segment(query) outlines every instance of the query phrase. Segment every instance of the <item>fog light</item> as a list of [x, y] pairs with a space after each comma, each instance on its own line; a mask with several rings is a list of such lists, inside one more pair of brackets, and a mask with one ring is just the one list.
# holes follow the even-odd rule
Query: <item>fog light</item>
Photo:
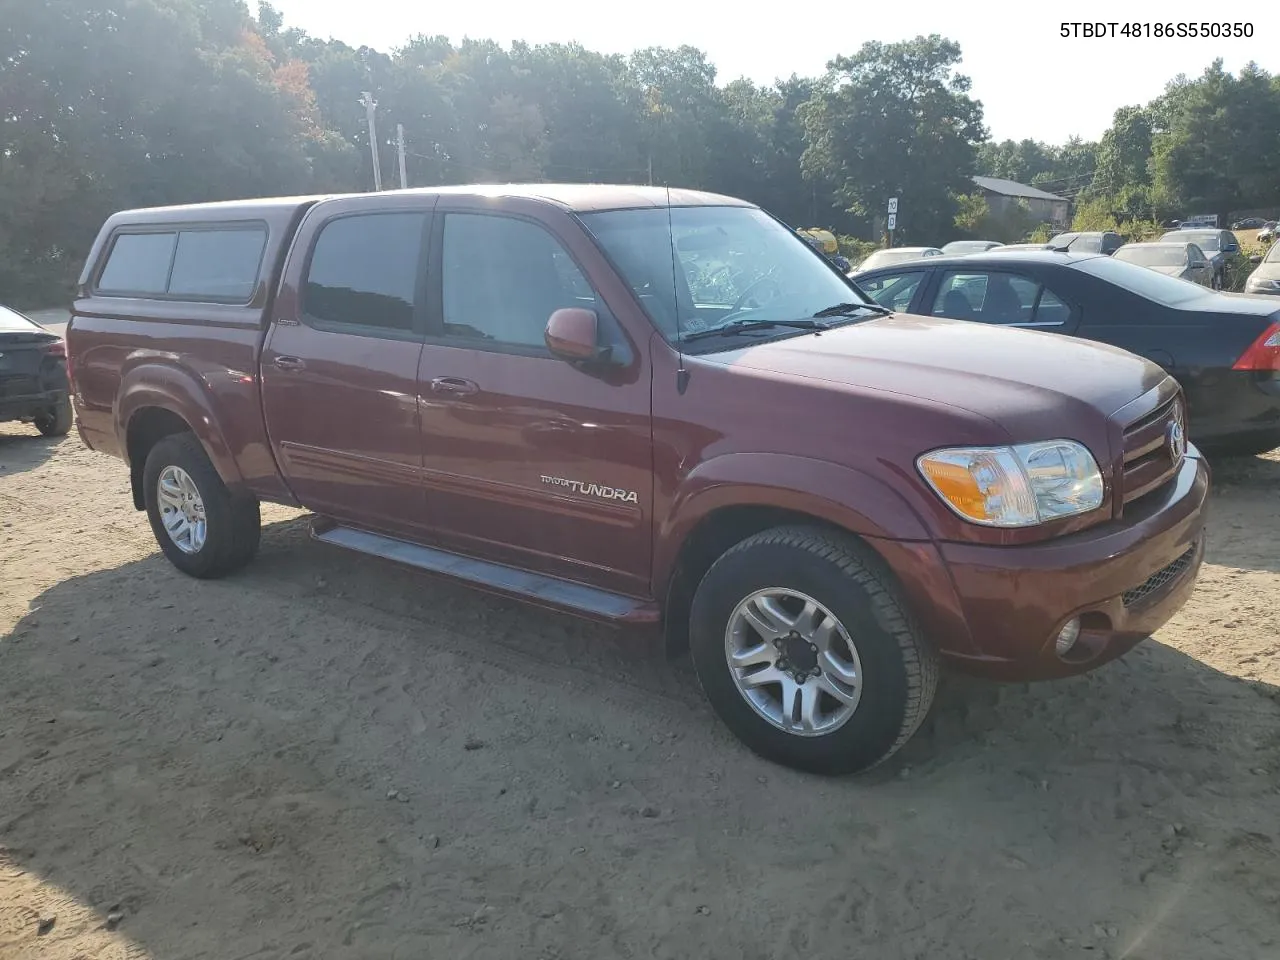
[[1079, 638], [1081, 630], [1081, 623], [1079, 618], [1074, 618], [1063, 627], [1055, 641], [1055, 647], [1057, 654], [1061, 657], [1066, 655], [1073, 647]]

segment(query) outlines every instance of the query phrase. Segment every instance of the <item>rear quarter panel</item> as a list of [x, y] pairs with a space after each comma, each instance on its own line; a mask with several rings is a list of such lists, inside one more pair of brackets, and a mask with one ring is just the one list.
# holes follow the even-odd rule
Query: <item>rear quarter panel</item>
[[[191, 210], [179, 207], [116, 214], [103, 226], [83, 269], [66, 336], [73, 381], [73, 398], [81, 437], [90, 448], [128, 460], [127, 435], [130, 419], [146, 407], [160, 407], [181, 416], [197, 435], [225, 482], [267, 499], [289, 502], [291, 497], [279, 476], [267, 440], [260, 399], [258, 361], [266, 316], [297, 223], [310, 201], [255, 208], [248, 206], [229, 207], [220, 218], [216, 207]], [[217, 223], [220, 219], [265, 221], [268, 235], [257, 285], [249, 304], [231, 304], [97, 295], [93, 284], [117, 232], [127, 227]]]

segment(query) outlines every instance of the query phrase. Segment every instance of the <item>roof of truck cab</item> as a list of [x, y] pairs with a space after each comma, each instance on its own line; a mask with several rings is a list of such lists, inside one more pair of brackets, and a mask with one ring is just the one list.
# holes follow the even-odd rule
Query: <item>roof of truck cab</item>
[[718, 205], [753, 206], [746, 201], [709, 192], [687, 189], [650, 186], [607, 184], [534, 183], [530, 184], [474, 184], [417, 189], [393, 192], [445, 196], [452, 195], [539, 200], [557, 205], [567, 210], [578, 212], [643, 208], [664, 208], [669, 204], [675, 206]]
[[218, 221], [234, 220], [273, 219], [281, 215], [287, 216], [293, 211], [333, 197], [333, 195], [317, 195], [272, 198], [246, 199], [131, 209], [120, 211], [112, 215], [110, 222], [114, 225], [133, 223], [161, 223], [175, 221], [190, 222], [205, 219]]
[[[673, 188], [627, 185], [593, 184], [540, 184], [478, 184], [386, 191], [382, 193], [394, 195], [415, 194], [426, 196], [469, 196], [499, 199], [524, 199], [547, 202], [574, 212], [667, 207], [668, 201], [674, 206], [720, 205], [753, 206], [746, 201], [703, 191]], [[213, 220], [272, 218], [322, 201], [374, 195], [359, 193], [237, 200], [125, 210], [112, 216], [113, 224], [145, 222], [189, 221], [207, 218]]]

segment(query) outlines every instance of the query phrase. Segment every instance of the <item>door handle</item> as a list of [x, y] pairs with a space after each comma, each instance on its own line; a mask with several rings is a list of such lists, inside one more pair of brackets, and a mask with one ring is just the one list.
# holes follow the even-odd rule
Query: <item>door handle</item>
[[460, 395], [467, 395], [476, 393], [479, 388], [475, 382], [461, 378], [449, 377], [438, 377], [430, 380], [430, 386], [433, 392]]
[[305, 362], [300, 358], [291, 356], [281, 355], [274, 358], [273, 363], [278, 369], [288, 371], [293, 371], [305, 369]]

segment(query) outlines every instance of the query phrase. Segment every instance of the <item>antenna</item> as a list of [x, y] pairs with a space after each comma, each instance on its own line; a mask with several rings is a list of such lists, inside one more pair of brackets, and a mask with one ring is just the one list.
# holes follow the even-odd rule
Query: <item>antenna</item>
[[677, 392], [683, 396], [689, 381], [689, 373], [684, 364], [680, 315], [680, 305], [676, 272], [679, 267], [675, 244], [670, 189], [669, 185], [664, 185], [666, 193], [668, 221], [668, 237], [672, 266], [673, 303], [676, 331], [676, 346], [678, 362], [677, 377]]

